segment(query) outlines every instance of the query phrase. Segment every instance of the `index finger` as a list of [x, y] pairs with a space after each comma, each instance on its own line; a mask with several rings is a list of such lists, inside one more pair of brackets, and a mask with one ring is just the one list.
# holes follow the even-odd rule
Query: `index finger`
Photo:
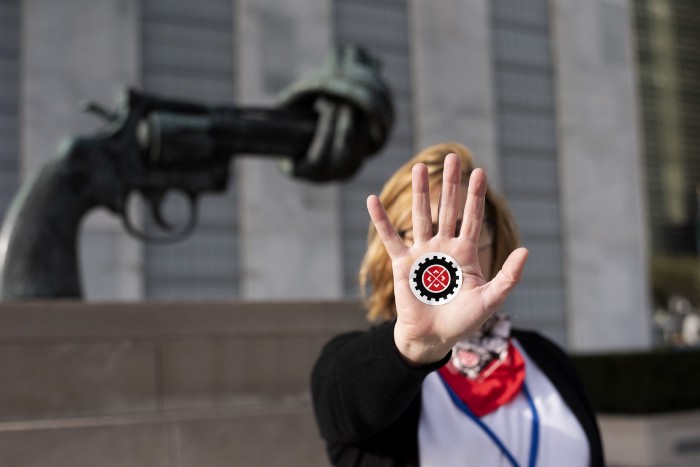
[[402, 255], [408, 248], [403, 242], [393, 226], [380, 200], [374, 195], [370, 195], [367, 200], [367, 206], [370, 217], [376, 229], [380, 239], [386, 248], [389, 255], [392, 260]]
[[463, 220], [460, 231], [460, 237], [464, 237], [467, 241], [470, 247], [470, 253], [477, 254], [478, 248], [478, 244], [484, 211], [485, 196], [487, 187], [486, 176], [482, 169], [477, 168], [473, 170], [470, 176], [468, 187], [468, 193], [464, 209]]

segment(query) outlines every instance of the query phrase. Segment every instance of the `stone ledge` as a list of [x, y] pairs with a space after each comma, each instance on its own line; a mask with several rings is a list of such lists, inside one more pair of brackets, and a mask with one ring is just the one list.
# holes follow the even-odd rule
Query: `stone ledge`
[[0, 421], [36, 420], [132, 414], [156, 414], [170, 411], [221, 409], [268, 400], [286, 400], [307, 394], [311, 369], [324, 343], [339, 332], [365, 327], [364, 313], [357, 302], [315, 302], [301, 303], [257, 302], [97, 304], [67, 301], [0, 304], [0, 370], [5, 382], [0, 388]]
[[87, 303], [67, 300], [0, 304], [0, 343], [9, 342], [75, 340], [136, 340], [157, 338], [163, 340], [174, 340], [199, 336], [214, 339], [221, 336], [251, 336], [330, 335], [351, 329], [367, 326], [361, 304], [357, 301], [279, 302], [156, 302], [134, 303]]
[[307, 395], [295, 398], [288, 398], [284, 400], [258, 401], [258, 403], [242, 404], [221, 409], [195, 410], [185, 410], [156, 413], [148, 413], [78, 417], [55, 419], [44, 419], [0, 422], [0, 432], [60, 429], [146, 424], [170, 422], [237, 418], [263, 416], [274, 414], [287, 414], [310, 413], [311, 409], [310, 397]]

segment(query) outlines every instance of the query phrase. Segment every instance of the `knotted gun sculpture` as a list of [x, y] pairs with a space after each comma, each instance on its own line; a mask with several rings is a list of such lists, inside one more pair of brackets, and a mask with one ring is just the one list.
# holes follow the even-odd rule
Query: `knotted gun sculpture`
[[[377, 152], [385, 142], [393, 123], [393, 108], [389, 91], [379, 73], [378, 62], [361, 49], [347, 46], [336, 50], [325, 67], [294, 84], [282, 92], [275, 108], [216, 107], [165, 99], [128, 90], [116, 111], [112, 112], [90, 103], [87, 108], [108, 120], [106, 127], [93, 136], [73, 138], [62, 145], [58, 156], [44, 166], [33, 181], [22, 186], [10, 207], [0, 234], [0, 296], [4, 301], [54, 297], [77, 298], [82, 296], [78, 265], [77, 241], [81, 219], [94, 207], [105, 207], [122, 217], [127, 231], [145, 241], [175, 241], [188, 235], [196, 225], [198, 197], [204, 193], [221, 192], [227, 188], [230, 159], [240, 154], [276, 156], [283, 171], [294, 177], [317, 182], [346, 179], [355, 173], [366, 157]], [[137, 191], [146, 200], [155, 222], [163, 232], [156, 237], [136, 229], [128, 212], [128, 198]], [[191, 206], [189, 221], [181, 227], [172, 226], [162, 215], [162, 203], [169, 190], [177, 190], [186, 196]]]

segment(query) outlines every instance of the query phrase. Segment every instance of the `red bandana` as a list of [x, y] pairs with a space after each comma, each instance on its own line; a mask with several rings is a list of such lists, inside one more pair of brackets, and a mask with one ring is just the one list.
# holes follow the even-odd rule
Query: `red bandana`
[[520, 391], [525, 378], [525, 360], [514, 345], [509, 341], [508, 346], [508, 353], [505, 359], [492, 361], [477, 379], [471, 379], [461, 374], [451, 361], [438, 370], [440, 375], [462, 401], [479, 417], [486, 415], [512, 400]]

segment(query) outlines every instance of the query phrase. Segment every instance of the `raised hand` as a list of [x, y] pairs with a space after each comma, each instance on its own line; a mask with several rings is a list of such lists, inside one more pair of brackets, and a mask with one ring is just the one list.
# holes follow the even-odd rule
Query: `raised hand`
[[[373, 195], [368, 198], [367, 205], [370, 216], [392, 262], [397, 320], [394, 337], [397, 348], [408, 364], [421, 365], [435, 362], [443, 358], [458, 340], [473, 333], [500, 307], [520, 279], [528, 253], [525, 248], [520, 248], [511, 253], [500, 271], [489, 283], [485, 280], [478, 262], [478, 242], [484, 210], [486, 187], [486, 176], [480, 168], [472, 171], [468, 187], [468, 194], [464, 207], [459, 206], [460, 190], [460, 159], [451, 153], [445, 158], [437, 234], [433, 235], [427, 168], [422, 164], [414, 165], [412, 173], [413, 205], [412, 210], [414, 243], [410, 247], [406, 245], [390, 221], [379, 199]], [[449, 255], [457, 261], [462, 271], [462, 286], [457, 296], [447, 303], [439, 305], [424, 304], [413, 295], [409, 280], [410, 270], [415, 261], [426, 253], [439, 252]], [[455, 227], [463, 208], [462, 223], [459, 235], [455, 237]]]

